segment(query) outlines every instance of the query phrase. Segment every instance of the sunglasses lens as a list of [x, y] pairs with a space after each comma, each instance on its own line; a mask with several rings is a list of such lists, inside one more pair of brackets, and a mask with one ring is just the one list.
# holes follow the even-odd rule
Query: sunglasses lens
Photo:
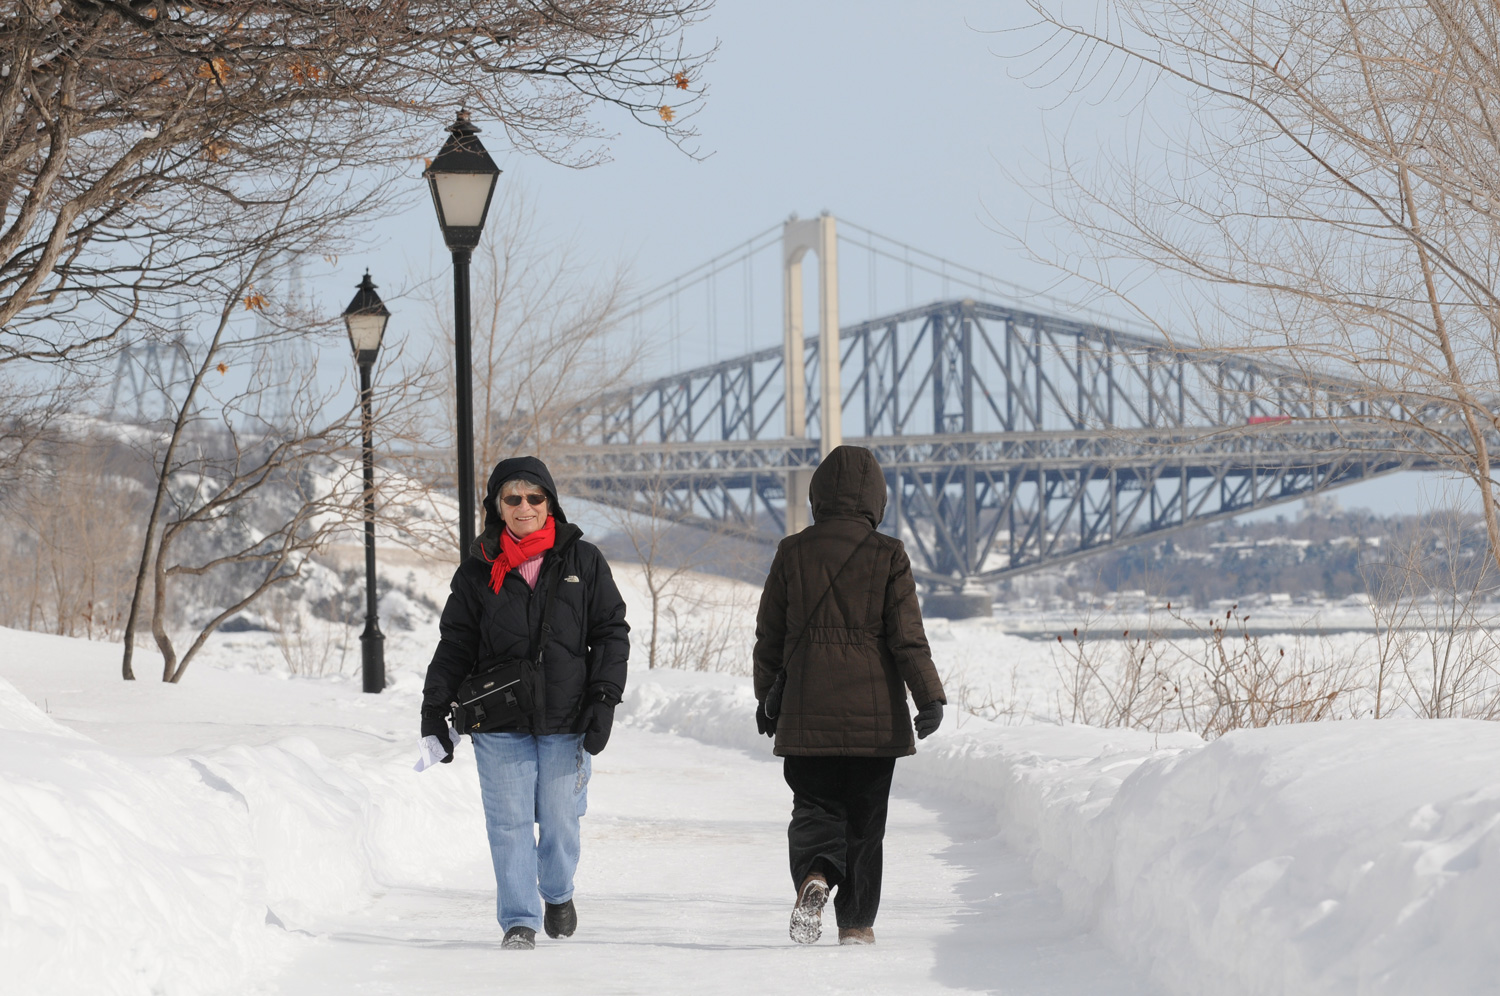
[[542, 504], [547, 500], [545, 495], [536, 494], [526, 495], [528, 503], [533, 506], [538, 506]]

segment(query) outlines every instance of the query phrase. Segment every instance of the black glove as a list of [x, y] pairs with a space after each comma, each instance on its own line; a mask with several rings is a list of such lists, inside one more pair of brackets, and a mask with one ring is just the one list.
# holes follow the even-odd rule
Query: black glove
[[764, 708], [767, 716], [773, 720], [778, 718], [780, 714], [787, 673], [785, 669], [779, 672], [768, 691], [764, 703]]
[[943, 718], [944, 704], [943, 700], [935, 700], [919, 710], [915, 718], [914, 723], [917, 739], [924, 739], [938, 729]]
[[454, 747], [449, 734], [449, 725], [444, 711], [439, 707], [423, 707], [421, 714], [421, 737], [436, 736], [447, 754], [442, 759], [442, 763], [452, 763]]
[[777, 725], [777, 717], [773, 714], [767, 714], [767, 702], [757, 702], [756, 721], [758, 732], [769, 737], [775, 737]]
[[583, 747], [592, 756], [602, 752], [608, 742], [612, 728], [614, 709], [620, 700], [619, 690], [611, 685], [599, 685], [590, 690], [580, 712], [574, 731], [584, 734]]

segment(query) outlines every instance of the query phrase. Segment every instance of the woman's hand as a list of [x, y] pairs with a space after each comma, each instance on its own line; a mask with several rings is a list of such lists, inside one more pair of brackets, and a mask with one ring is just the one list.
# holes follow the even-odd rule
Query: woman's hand
[[760, 734], [774, 738], [777, 725], [777, 716], [769, 710], [767, 700], [757, 703], [756, 719], [757, 729]]
[[421, 737], [433, 736], [438, 739], [445, 751], [445, 756], [441, 759], [443, 763], [451, 763], [453, 759], [454, 746], [450, 737], [447, 719], [442, 710], [436, 707], [423, 707], [421, 715]]
[[606, 747], [611, 732], [615, 705], [620, 701], [619, 691], [613, 685], [599, 685], [591, 689], [580, 712], [575, 731], [584, 734], [583, 747], [591, 755], [597, 755]]

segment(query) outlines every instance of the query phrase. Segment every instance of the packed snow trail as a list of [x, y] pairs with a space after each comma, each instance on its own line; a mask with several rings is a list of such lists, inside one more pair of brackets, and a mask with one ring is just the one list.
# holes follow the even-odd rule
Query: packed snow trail
[[[885, 879], [875, 947], [839, 947], [830, 905], [821, 942], [800, 948], [786, 937], [792, 890], [786, 866], [785, 826], [791, 802], [777, 763], [677, 736], [623, 726], [595, 762], [575, 897], [581, 923], [573, 939], [551, 940], [540, 934], [535, 953], [501, 952], [488, 853], [475, 853], [472, 889], [389, 890], [364, 912], [305, 925], [315, 936], [281, 976], [281, 996], [325, 996], [330, 993], [458, 996], [498, 992], [619, 994], [730, 993], [933, 993], [953, 991], [1110, 996], [1151, 992], [1116, 958], [1063, 914], [1054, 897], [1034, 885], [1025, 866], [978, 823], [902, 792], [900, 768], [885, 847]], [[423, 778], [473, 778], [473, 772], [455, 766], [424, 773]]]

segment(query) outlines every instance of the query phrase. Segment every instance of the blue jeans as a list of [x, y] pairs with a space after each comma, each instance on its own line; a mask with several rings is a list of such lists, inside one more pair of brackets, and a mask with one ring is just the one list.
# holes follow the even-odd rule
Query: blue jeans
[[590, 756], [583, 750], [581, 734], [543, 735], [497, 732], [472, 736], [497, 886], [497, 917], [503, 932], [520, 925], [540, 932], [543, 919], [542, 900], [557, 905], [568, 901], [573, 895], [573, 881], [580, 854], [580, 818], [586, 811], [586, 789], [591, 770]]

